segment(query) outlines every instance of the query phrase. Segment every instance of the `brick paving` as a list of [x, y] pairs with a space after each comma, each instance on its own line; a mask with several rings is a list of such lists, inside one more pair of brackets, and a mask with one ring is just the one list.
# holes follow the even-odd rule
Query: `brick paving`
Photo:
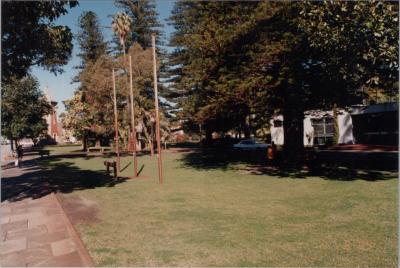
[[[83, 245], [74, 228], [66, 215], [57, 197], [53, 192], [38, 198], [33, 198], [28, 196], [22, 199], [14, 200], [3, 200], [0, 209], [1, 222], [0, 261], [0, 266], [45, 266], [49, 267], [82, 266], [94, 266], [92, 259]], [[12, 167], [2, 172], [2, 179], [17, 179], [22, 174], [38, 167], [34, 165], [20, 169]]]

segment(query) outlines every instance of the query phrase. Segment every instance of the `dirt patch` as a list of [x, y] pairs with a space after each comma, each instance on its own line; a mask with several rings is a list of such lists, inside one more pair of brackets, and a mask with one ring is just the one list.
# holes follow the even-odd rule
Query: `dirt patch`
[[63, 194], [57, 194], [64, 210], [73, 225], [84, 224], [93, 224], [99, 222], [99, 218], [97, 216], [99, 209], [99, 207], [97, 203], [91, 200], [85, 198], [81, 196], [75, 197], [77, 196], [70, 196]]

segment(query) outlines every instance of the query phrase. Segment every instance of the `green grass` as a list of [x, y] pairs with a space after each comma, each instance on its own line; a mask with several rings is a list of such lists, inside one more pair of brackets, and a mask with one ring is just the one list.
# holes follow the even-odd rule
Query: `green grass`
[[[188, 155], [165, 153], [163, 157], [165, 177], [163, 186], [158, 184], [156, 157], [143, 156], [139, 158], [139, 164], [144, 166], [142, 174], [148, 178], [123, 181], [111, 187], [80, 188], [67, 194], [74, 196], [82, 196], [99, 204], [99, 223], [78, 225], [81, 237], [97, 265], [112, 266], [352, 266], [397, 266], [397, 217], [398, 213], [397, 206], [397, 174], [386, 174], [385, 179], [373, 181], [359, 179], [343, 180], [309, 176], [303, 179], [266, 175], [252, 175], [238, 173], [237, 164], [229, 164], [223, 167], [203, 168], [187, 164]], [[76, 170], [81, 170], [88, 174], [104, 169], [102, 157], [57, 159], [46, 162], [50, 167], [65, 164], [63, 179], [68, 178], [69, 169], [74, 169], [70, 176], [77, 176]], [[121, 175], [131, 175], [133, 169], [131, 164]], [[124, 167], [131, 161], [131, 157], [124, 157], [121, 166]]]
[[69, 144], [67, 145], [47, 145], [42, 149], [49, 150], [50, 152], [50, 154], [58, 153], [59, 154], [75, 152], [79, 152], [82, 148], [82, 146], [80, 145]]

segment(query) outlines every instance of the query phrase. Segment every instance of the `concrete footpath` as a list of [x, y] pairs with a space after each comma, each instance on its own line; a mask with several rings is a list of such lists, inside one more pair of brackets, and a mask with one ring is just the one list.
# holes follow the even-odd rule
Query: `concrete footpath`
[[[55, 193], [50, 193], [38, 198], [28, 197], [16, 200], [3, 200], [0, 209], [1, 228], [0, 255], [0, 266], [45, 266], [49, 267], [72, 266], [94, 266], [94, 264], [78, 235], [67, 216]], [[35, 169], [40, 169], [33, 160], [33, 164], [28, 167], [16, 168], [11, 165], [6, 168], [2, 167], [2, 185], [7, 180], [18, 180], [18, 177]]]

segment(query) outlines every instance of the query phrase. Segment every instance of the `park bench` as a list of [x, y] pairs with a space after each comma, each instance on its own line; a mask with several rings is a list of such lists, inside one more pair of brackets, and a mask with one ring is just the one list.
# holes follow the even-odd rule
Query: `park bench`
[[112, 160], [108, 160], [104, 161], [104, 163], [105, 167], [106, 165], [107, 170], [107, 174], [110, 174], [110, 167], [114, 168], [113, 169], [114, 177], [115, 179], [117, 176], [117, 168], [116, 161]]
[[107, 151], [111, 151], [112, 148], [110, 147], [88, 147], [87, 151], [88, 153], [93, 152], [98, 152], [102, 154]]
[[88, 147], [87, 150], [87, 152], [98, 152], [103, 153], [104, 151], [103, 147]]
[[42, 159], [44, 155], [49, 156], [50, 156], [50, 151], [48, 150], [39, 150], [38, 153]]

